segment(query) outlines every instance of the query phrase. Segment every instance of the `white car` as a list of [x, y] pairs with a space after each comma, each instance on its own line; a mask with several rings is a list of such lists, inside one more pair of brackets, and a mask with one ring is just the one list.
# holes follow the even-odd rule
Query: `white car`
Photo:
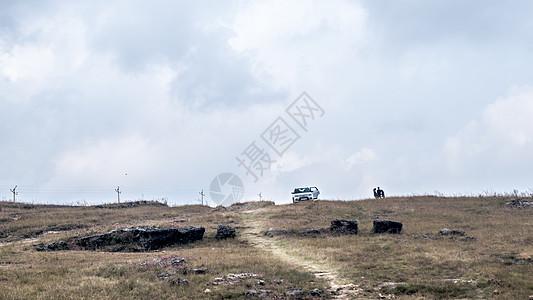
[[292, 199], [293, 203], [296, 203], [303, 200], [311, 200], [318, 199], [320, 192], [317, 187], [304, 187], [300, 188], [296, 188], [291, 194], [292, 194]]

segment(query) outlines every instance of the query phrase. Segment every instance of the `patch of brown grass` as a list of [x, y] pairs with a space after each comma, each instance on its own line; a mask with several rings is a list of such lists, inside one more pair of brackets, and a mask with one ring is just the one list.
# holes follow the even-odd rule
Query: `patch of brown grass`
[[[322, 235], [308, 238], [295, 235], [273, 237], [277, 243], [293, 254], [326, 264], [339, 273], [344, 281], [361, 287], [369, 298], [382, 294], [394, 294], [400, 299], [430, 298], [435, 299], [471, 298], [526, 299], [533, 294], [533, 217], [533, 209], [514, 209], [506, 207], [509, 197], [466, 197], [452, 198], [430, 197], [399, 197], [380, 200], [348, 201], [316, 201], [285, 205], [241, 205], [227, 210], [198, 206], [171, 207], [161, 206], [144, 206], [116, 209], [0, 203], [4, 211], [0, 218], [0, 299], [130, 299], [145, 298], [164, 299], [243, 298], [246, 289], [268, 289], [275, 296], [283, 297], [288, 287], [325, 289], [325, 283], [304, 270], [294, 269], [268, 252], [248, 244], [241, 239], [218, 241], [214, 238], [218, 224], [228, 224], [236, 228], [239, 235], [246, 228], [249, 217], [243, 210], [255, 209], [254, 216], [264, 231], [271, 227], [293, 232], [309, 228], [329, 228], [331, 220], [338, 218], [358, 220], [360, 234], [347, 236]], [[167, 248], [163, 251], [142, 253], [106, 253], [85, 251], [37, 252], [33, 249], [36, 244], [64, 239], [71, 236], [105, 232], [111, 229], [137, 225], [183, 226], [188, 225], [205, 226], [206, 232], [204, 240], [197, 243]], [[165, 256], [185, 257], [188, 268], [204, 267], [208, 269], [207, 274], [185, 274], [188, 284], [173, 284], [171, 280], [161, 280], [156, 275], [168, 271], [168, 267], [138, 265], [142, 262]], [[216, 277], [243, 272], [259, 274], [266, 285], [258, 286], [257, 280], [247, 279], [235, 285], [209, 285]], [[372, 223], [376, 218], [403, 222], [402, 235], [371, 234]], [[437, 235], [443, 227], [462, 230], [475, 239]], [[284, 279], [284, 284], [275, 284], [277, 279]]]
[[[369, 291], [375, 290], [381, 284], [387, 282], [400, 282], [406, 284], [391, 289], [384, 288], [383, 292], [394, 293], [401, 297], [460, 298], [480, 297], [487, 298], [526, 298], [533, 293], [533, 263], [504, 263], [497, 255], [507, 254], [532, 260], [533, 209], [514, 209], [504, 206], [511, 198], [493, 197], [482, 198], [474, 197], [448, 198], [428, 197], [404, 197], [352, 202], [334, 201], [303, 202], [279, 207], [263, 212], [264, 229], [271, 227], [283, 230], [300, 230], [306, 228], [327, 228], [335, 217], [359, 220], [359, 235], [335, 237], [326, 235], [318, 238], [304, 238], [295, 236], [275, 237], [302, 255], [327, 262], [341, 272], [349, 282], [363, 286]], [[372, 223], [376, 218], [403, 222], [404, 227], [401, 235], [377, 235], [371, 233]], [[445, 227], [467, 231], [466, 235], [474, 238], [439, 236], [438, 231]]]

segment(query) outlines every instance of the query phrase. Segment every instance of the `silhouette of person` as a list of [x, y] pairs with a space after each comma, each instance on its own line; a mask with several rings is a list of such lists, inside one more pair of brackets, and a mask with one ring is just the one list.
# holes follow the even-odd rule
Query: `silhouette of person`
[[378, 199], [379, 197], [378, 193], [375, 187], [373, 190], [373, 192], [375, 199]]
[[385, 194], [384, 190], [382, 190], [379, 186], [377, 189], [378, 198], [385, 198]]

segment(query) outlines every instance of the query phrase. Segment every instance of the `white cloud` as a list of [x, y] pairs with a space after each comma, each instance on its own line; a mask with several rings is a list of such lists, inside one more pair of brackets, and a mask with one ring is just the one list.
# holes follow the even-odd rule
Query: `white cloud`
[[515, 185], [511, 188], [519, 187], [526, 190], [530, 181], [530, 168], [533, 161], [531, 154], [533, 150], [533, 128], [531, 120], [533, 120], [533, 89], [529, 86], [511, 88], [508, 96], [500, 98], [485, 107], [482, 112], [479, 119], [472, 120], [453, 136], [447, 139], [443, 149], [443, 159], [440, 164], [433, 165], [432, 168], [442, 169], [451, 176], [445, 180], [455, 186], [460, 186], [459, 182], [465, 182], [469, 183], [478, 190], [490, 190], [507, 185], [510, 181]]
[[297, 87], [302, 86], [302, 82], [312, 78], [317, 79], [327, 75], [330, 69], [346, 63], [346, 60], [354, 59], [354, 53], [366, 43], [366, 11], [355, 3], [340, 0], [328, 1], [293, 1], [289, 2], [277, 0], [255, 2], [237, 15], [233, 27], [235, 36], [229, 40], [229, 44], [239, 53], [249, 56], [253, 63], [256, 75], [260, 79], [270, 81], [274, 87]]
[[483, 112], [483, 118], [488, 128], [487, 128], [494, 139], [506, 143], [511, 143], [519, 147], [523, 147], [527, 144], [533, 143], [533, 87], [529, 86], [513, 87], [508, 97], [499, 99], [494, 103], [487, 106]]
[[345, 168], [348, 172], [349, 171], [355, 166], [361, 164], [370, 162], [376, 159], [377, 155], [376, 154], [372, 149], [366, 148], [362, 148], [361, 150], [351, 155], [345, 162]]

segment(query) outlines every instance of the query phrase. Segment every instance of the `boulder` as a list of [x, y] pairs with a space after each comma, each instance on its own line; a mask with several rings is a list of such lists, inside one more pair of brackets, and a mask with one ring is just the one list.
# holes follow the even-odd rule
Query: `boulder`
[[66, 250], [68, 249], [68, 245], [66, 242], [62, 241], [55, 243], [51, 243], [40, 245], [35, 248], [36, 251], [49, 251]]
[[315, 288], [316, 289], [313, 289], [309, 291], [309, 295], [313, 297], [323, 297], [324, 295], [323, 291], [319, 289]]
[[219, 225], [217, 229], [216, 239], [222, 239], [233, 238], [236, 236], [235, 229], [230, 226], [226, 225]]
[[286, 292], [286, 296], [290, 298], [302, 298], [304, 295], [304, 293], [302, 289], [291, 289]]
[[257, 290], [253, 289], [249, 290], [246, 290], [245, 292], [245, 296], [248, 297], [253, 298], [257, 296]]
[[376, 233], [390, 233], [397, 234], [401, 233], [401, 232], [403, 225], [402, 223], [394, 221], [378, 220], [374, 220], [373, 223], [373, 232]]
[[456, 236], [454, 235], [460, 236], [464, 236], [465, 234], [465, 232], [460, 230], [454, 229], [442, 228], [444, 229], [439, 230], [439, 234], [442, 235], [449, 235]]
[[505, 204], [509, 207], [516, 208], [529, 208], [533, 207], [533, 202], [528, 201], [524, 199], [517, 198]]
[[335, 233], [342, 234], [357, 234], [358, 232], [358, 222], [354, 220], [336, 219], [331, 221], [331, 223], [330, 230]]

